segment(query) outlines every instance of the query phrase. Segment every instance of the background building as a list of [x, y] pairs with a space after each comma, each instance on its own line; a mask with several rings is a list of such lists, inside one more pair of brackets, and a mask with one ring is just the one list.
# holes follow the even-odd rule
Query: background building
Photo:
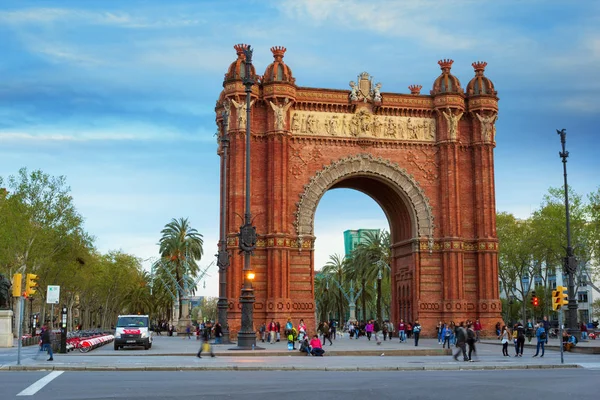
[[381, 231], [378, 229], [360, 229], [356, 230], [348, 230], [344, 231], [344, 237], [345, 257], [349, 256], [352, 252], [359, 244], [364, 243], [368, 232], [374, 233], [375, 234]]

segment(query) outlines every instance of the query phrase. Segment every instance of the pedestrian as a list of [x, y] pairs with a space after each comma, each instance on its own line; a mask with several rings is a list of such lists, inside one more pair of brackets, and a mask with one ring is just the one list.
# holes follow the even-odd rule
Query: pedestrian
[[50, 357], [46, 360], [48, 361], [53, 361], [53, 354], [51, 340], [52, 329], [50, 327], [48, 323], [46, 323], [43, 327], [43, 331], [41, 335], [42, 351], [47, 351], [49, 356]]
[[473, 324], [469, 324], [467, 327], [467, 334], [468, 356], [468, 360], [471, 362], [475, 361], [472, 358], [472, 354], [476, 354], [475, 341], [476, 343], [476, 334], [473, 327]]
[[479, 320], [480, 319], [477, 319], [474, 324], [473, 326], [476, 336], [476, 341], [480, 341], [480, 333], [482, 330], [482, 326]]
[[369, 320], [365, 326], [365, 330], [367, 338], [370, 342], [371, 339], [374, 327], [373, 326], [372, 320]]
[[503, 356], [510, 357], [508, 353], [508, 343], [510, 339], [510, 334], [507, 328], [504, 324], [501, 329], [501, 333], [499, 336], [500, 341], [501, 339], [502, 347], [503, 345], [502, 350]]
[[330, 323], [330, 338], [333, 337], [333, 340], [336, 340], [337, 336], [337, 323], [335, 320], [331, 320]]
[[322, 325], [321, 330], [323, 338], [323, 342], [322, 340], [323, 345], [325, 345], [327, 340], [329, 340], [330, 345], [332, 345], [331, 336], [330, 338], [331, 332], [328, 322], [324, 322]]
[[197, 354], [198, 359], [199, 358], [203, 358], [201, 356], [202, 352], [210, 352], [211, 358], [214, 358], [215, 356], [213, 349], [209, 342], [210, 338], [210, 329], [211, 328], [207, 327], [203, 330], [203, 334], [202, 337], [203, 339], [199, 350]]
[[421, 330], [421, 325], [420, 325], [418, 320], [416, 320], [412, 328], [413, 336], [414, 336], [415, 346], [418, 346], [419, 338]]
[[276, 342], [280, 342], [280, 337], [281, 327], [279, 321], [277, 321], [276, 324]]
[[260, 327], [259, 330], [261, 341], [262, 342], [264, 343], [265, 342], [266, 332], [266, 324], [263, 322]]
[[516, 352], [518, 357], [522, 357], [523, 355], [524, 344], [525, 340], [525, 336], [524, 334], [525, 330], [522, 323], [518, 321], [516, 330], [517, 332], [517, 339]]
[[215, 344], [222, 344], [222, 340], [223, 332], [221, 324], [218, 322], [217, 321], [214, 327], [215, 335]]
[[547, 340], [547, 334], [544, 328], [544, 326], [543, 322], [540, 322], [536, 330], [536, 340], [537, 338], [536, 354], [532, 356], [534, 357], [538, 356], [540, 348], [541, 347], [542, 352], [540, 357], [543, 357], [544, 355], [545, 350], [544, 346]]
[[310, 356], [311, 354], [311, 350], [309, 341], [307, 336], [305, 336], [300, 343], [300, 352], [305, 352], [307, 356]]
[[317, 334], [315, 334], [310, 342], [311, 354], [314, 356], [323, 356], [324, 352], [325, 352], [322, 347], [321, 341], [319, 339]]
[[550, 324], [547, 316], [544, 316], [543, 319], [542, 323], [546, 334], [545, 337], [545, 343], [548, 344], [548, 342], [550, 331]]
[[400, 343], [405, 342], [406, 340], [406, 324], [405, 324], [403, 319], [400, 319], [400, 321], [398, 325], [399, 335], [399, 339]]
[[454, 360], [458, 362], [458, 355], [462, 352], [463, 357], [463, 361], [468, 361], [468, 357], [466, 351], [466, 345], [467, 333], [464, 327], [464, 321], [461, 321], [455, 331], [456, 343], [456, 347], [459, 349], [453, 355]]
[[583, 322], [581, 322], [580, 327], [581, 335], [581, 339], [583, 340], [587, 340], [588, 338], [588, 332], [587, 325]]
[[277, 327], [275, 321], [274, 323], [274, 319], [272, 319], [268, 327], [269, 339], [269, 343], [272, 344], [275, 342], [276, 337], [276, 333]]
[[498, 323], [495, 325], [496, 336], [500, 337], [502, 333], [501, 327], [501, 323], [500, 322], [496, 322]]
[[[188, 323], [185, 329], [187, 339], [191, 339], [191, 325]], [[185, 337], [181, 338], [184, 339], [185, 339]]]
[[436, 326], [436, 330], [437, 336], [438, 344], [442, 344], [443, 342], [443, 338], [442, 333], [444, 325], [445, 324], [441, 321], [439, 321]]
[[409, 340], [412, 336], [412, 330], [413, 328], [412, 323], [408, 322], [406, 325], [406, 335]]
[[450, 340], [452, 333], [451, 329], [447, 323], [445, 324], [444, 325], [442, 330], [443, 342], [443, 348], [446, 348], [446, 344], [448, 349], [450, 349]]
[[381, 345], [380, 334], [381, 336], [381, 328], [379, 323], [376, 319], [373, 323], [373, 328], [375, 340], [377, 344], [377, 345]]
[[451, 321], [449, 326], [450, 330], [450, 343], [452, 346], [456, 345], [456, 334], [455, 336], [456, 331], [456, 327], [457, 327], [454, 321]]

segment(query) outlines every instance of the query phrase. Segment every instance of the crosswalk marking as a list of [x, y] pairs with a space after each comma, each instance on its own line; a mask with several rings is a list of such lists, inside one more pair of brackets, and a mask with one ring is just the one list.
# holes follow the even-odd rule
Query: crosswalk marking
[[65, 372], [63, 371], [54, 371], [49, 374], [35, 382], [24, 390], [17, 394], [17, 396], [32, 396], [53, 380]]

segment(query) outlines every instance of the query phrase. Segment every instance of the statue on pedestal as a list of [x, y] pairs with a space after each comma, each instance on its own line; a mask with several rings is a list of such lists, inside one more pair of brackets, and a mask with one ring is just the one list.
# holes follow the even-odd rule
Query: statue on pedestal
[[4, 275], [0, 274], [0, 309], [10, 309], [10, 298], [11, 292], [10, 294], [11, 283], [9, 279], [7, 279]]

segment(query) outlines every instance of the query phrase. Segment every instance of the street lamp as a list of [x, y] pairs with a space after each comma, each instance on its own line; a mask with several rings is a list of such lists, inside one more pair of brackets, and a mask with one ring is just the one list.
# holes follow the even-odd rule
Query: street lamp
[[222, 155], [221, 160], [222, 182], [221, 193], [221, 224], [219, 246], [219, 250], [217, 256], [217, 265], [219, 269], [219, 298], [217, 303], [218, 311], [218, 320], [222, 327], [222, 337], [221, 339], [223, 344], [230, 344], [229, 328], [228, 321], [228, 302], [226, 289], [227, 285], [227, 269], [230, 265], [226, 239], [227, 203], [227, 178], [228, 158], [229, 138], [228, 131], [229, 113], [230, 107], [229, 103], [225, 101], [225, 110], [222, 114], [223, 119], [222, 132], [220, 139]]
[[568, 306], [567, 325], [570, 334], [580, 340], [580, 334], [577, 322], [577, 301], [575, 295], [575, 288], [574, 275], [577, 269], [577, 263], [571, 241], [570, 222], [567, 175], [567, 160], [569, 153], [566, 149], [566, 129], [556, 131], [561, 136], [562, 151], [558, 153], [562, 159], [563, 165], [566, 220], [567, 241], [566, 256], [564, 259], [564, 267], [568, 275]]
[[239, 248], [244, 254], [244, 260], [243, 275], [244, 279], [240, 297], [241, 309], [241, 328], [238, 334], [238, 344], [235, 350], [241, 350], [256, 349], [256, 335], [253, 325], [253, 306], [255, 301], [254, 292], [252, 285], [252, 279], [248, 276], [252, 273], [251, 264], [251, 255], [255, 248], [257, 236], [256, 229], [252, 224], [252, 215], [250, 209], [250, 204], [251, 194], [250, 190], [251, 150], [250, 142], [251, 132], [251, 93], [254, 83], [254, 77], [252, 73], [252, 55], [253, 51], [249, 45], [244, 48], [245, 60], [245, 72], [243, 82], [246, 94], [246, 162], [245, 181], [246, 185], [245, 192], [245, 214], [244, 225], [240, 227], [239, 238]]

